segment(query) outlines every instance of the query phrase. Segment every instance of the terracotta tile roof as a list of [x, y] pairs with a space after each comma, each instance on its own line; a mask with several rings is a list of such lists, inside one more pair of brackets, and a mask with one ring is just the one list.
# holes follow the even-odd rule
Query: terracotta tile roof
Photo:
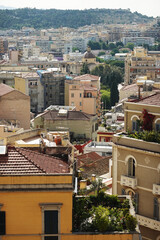
[[152, 95], [142, 99], [137, 102], [140, 104], [153, 105], [160, 106], [160, 92], [158, 92]]
[[[122, 91], [128, 91], [126, 92], [131, 91], [134, 92], [132, 91], [138, 92], [138, 85], [136, 84], [132, 84], [130, 85], [124, 86], [119, 90]], [[155, 91], [152, 93], [155, 93], [156, 89], [158, 92], [159, 89], [154, 87], [153, 86], [152, 91]], [[144, 92], [143, 89], [142, 85], [140, 88], [141, 92]]]
[[41, 174], [62, 173], [69, 173], [69, 169], [68, 164], [64, 162], [60, 159], [55, 157], [48, 156], [48, 155], [35, 152], [27, 149], [19, 148], [8, 148], [8, 154], [6, 155], [0, 155], [0, 175], [37, 175]]
[[120, 91], [138, 91], [138, 87], [137, 84], [130, 84], [132, 85], [123, 86]]
[[70, 120], [90, 120], [93, 116], [93, 115], [78, 111], [68, 111], [67, 115], [61, 116], [60, 114], [59, 116], [59, 111], [58, 111], [53, 110], [49, 111], [42, 115], [40, 116], [47, 120], [63, 120], [63, 119], [67, 120], [65, 119]]
[[82, 173], [83, 177], [90, 177], [93, 175], [91, 174], [96, 174], [96, 176], [99, 176], [105, 174], [109, 172], [109, 160], [111, 157], [112, 156], [107, 157], [103, 157], [99, 155], [95, 152], [89, 152], [91, 153], [82, 154], [84, 155], [77, 156], [77, 164], [79, 169], [81, 168], [83, 169]]
[[0, 86], [0, 96], [2, 96], [15, 90], [11, 87], [5, 84], [1, 83]]
[[81, 75], [74, 78], [74, 80], [97, 80], [95, 81], [99, 80], [100, 77], [98, 76], [93, 75], [89, 74], [83, 74], [85, 75]]

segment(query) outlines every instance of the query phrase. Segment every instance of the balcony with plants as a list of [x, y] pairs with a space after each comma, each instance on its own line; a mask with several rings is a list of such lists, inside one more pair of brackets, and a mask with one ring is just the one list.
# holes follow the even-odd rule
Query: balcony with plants
[[113, 142], [120, 145], [124, 145], [130, 147], [135, 147], [133, 148], [148, 150], [160, 153], [160, 131], [154, 130], [153, 129], [153, 121], [155, 117], [151, 114], [148, 113], [146, 109], [144, 109], [142, 113], [142, 120], [137, 120], [136, 122], [137, 126], [137, 130], [122, 132], [113, 136]]
[[135, 231], [137, 226], [137, 221], [135, 217], [131, 213], [131, 207], [130, 203], [131, 201], [124, 196], [119, 197], [114, 195], [109, 195], [105, 194], [105, 192], [101, 190], [97, 195], [83, 196], [74, 196], [73, 203], [73, 232], [77, 233], [78, 232], [86, 232], [86, 234], [91, 233], [101, 233], [105, 234], [109, 232], [123, 232], [127, 233]]

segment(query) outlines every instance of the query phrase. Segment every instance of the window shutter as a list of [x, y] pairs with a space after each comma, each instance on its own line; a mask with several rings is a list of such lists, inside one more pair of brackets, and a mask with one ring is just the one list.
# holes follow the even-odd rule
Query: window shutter
[[122, 189], [122, 195], [126, 195], [125, 189]]
[[155, 220], [159, 220], [159, 208], [158, 199], [156, 198], [154, 198], [154, 211], [153, 216]]
[[136, 122], [134, 121], [132, 121], [132, 131], [134, 131], [136, 127]]
[[159, 133], [160, 129], [160, 124], [156, 124], [156, 131], [158, 131]]
[[[45, 230], [44, 233], [47, 234], [58, 234], [58, 211], [56, 210], [46, 210], [44, 213], [44, 220], [45, 224], [44, 229]], [[58, 236], [45, 236], [45, 240], [58, 240]]]
[[0, 211], [0, 235], [5, 235], [6, 233], [5, 220], [5, 212], [4, 211]]
[[138, 213], [138, 209], [139, 199], [139, 194], [137, 193], [136, 192], [134, 196], [135, 208], [135, 212]]

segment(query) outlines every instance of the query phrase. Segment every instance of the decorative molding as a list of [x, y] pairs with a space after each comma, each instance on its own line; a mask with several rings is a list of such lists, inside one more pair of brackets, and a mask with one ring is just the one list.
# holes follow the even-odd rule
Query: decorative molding
[[150, 161], [149, 157], [146, 157], [145, 159], [145, 163], [148, 164], [150, 163]]
[[137, 167], [137, 163], [136, 158], [132, 155], [128, 155], [125, 159], [125, 165], [129, 164], [128, 163], [128, 160], [131, 158], [133, 158], [135, 162], [135, 167]]
[[131, 118], [131, 122], [134, 118], [138, 118], [136, 119], [140, 120], [139, 116], [135, 115], [134, 114]]

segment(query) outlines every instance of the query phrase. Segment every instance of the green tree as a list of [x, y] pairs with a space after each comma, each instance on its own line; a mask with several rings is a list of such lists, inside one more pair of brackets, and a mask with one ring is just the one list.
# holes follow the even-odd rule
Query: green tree
[[133, 50], [134, 46], [134, 44], [129, 42], [125, 45], [125, 47], [130, 49]]
[[101, 102], [103, 102], [103, 105], [104, 109], [110, 109], [110, 90], [107, 90], [101, 89]]
[[111, 85], [111, 91], [110, 98], [111, 106], [115, 106], [116, 102], [117, 104], [119, 100], [119, 95], [118, 86], [116, 81], [113, 81]]
[[116, 45], [113, 43], [109, 43], [108, 47], [109, 47], [110, 50], [114, 50], [112, 49], [116, 48]]
[[72, 52], [80, 51], [77, 47], [73, 47], [72, 50]]
[[113, 57], [116, 53], [120, 53], [119, 52], [118, 48], [113, 48], [115, 49], [112, 49], [111, 54]]
[[105, 55], [105, 53], [106, 52], [102, 51], [98, 53], [98, 57], [99, 56]]
[[88, 67], [88, 64], [87, 63], [83, 63], [82, 67], [80, 71], [80, 73], [81, 75], [90, 73], [90, 71]]

